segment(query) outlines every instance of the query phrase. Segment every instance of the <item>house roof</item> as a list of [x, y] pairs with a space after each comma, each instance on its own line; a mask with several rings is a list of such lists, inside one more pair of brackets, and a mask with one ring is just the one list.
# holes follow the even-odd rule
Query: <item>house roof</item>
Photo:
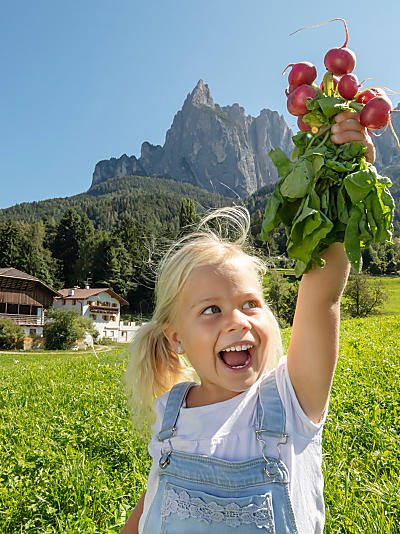
[[39, 283], [47, 289], [56, 296], [60, 296], [60, 293], [56, 291], [39, 279], [33, 276], [12, 267], [7, 267], [5, 268], [0, 268], [0, 278], [6, 278], [11, 280], [14, 279], [22, 280], [28, 282]]
[[[91, 288], [87, 289], [75, 288], [65, 288], [60, 290], [61, 298], [67, 300], [83, 300], [97, 295], [103, 292], [107, 293], [112, 297], [119, 301], [121, 305], [128, 305], [129, 303], [109, 288], [101, 288]], [[73, 289], [75, 294], [69, 296], [69, 292]]]

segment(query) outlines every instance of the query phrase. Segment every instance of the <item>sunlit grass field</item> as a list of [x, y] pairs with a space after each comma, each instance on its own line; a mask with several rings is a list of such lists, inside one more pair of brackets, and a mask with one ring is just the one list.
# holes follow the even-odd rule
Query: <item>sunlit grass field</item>
[[400, 315], [400, 276], [385, 276], [383, 277], [370, 277], [371, 280], [376, 282], [377, 281], [382, 282], [384, 290], [386, 291], [387, 297], [381, 310], [381, 314], [389, 314]]
[[[128, 360], [122, 346], [110, 352], [95, 354], [74, 354], [0, 355], [0, 533], [114, 533], [118, 532], [146, 486], [146, 480], [151, 464], [145, 439], [132, 431], [119, 381]], [[400, 381], [400, 316], [375, 316], [367, 319], [343, 321], [340, 357], [333, 387], [329, 414], [324, 433], [325, 496], [327, 516], [326, 533], [359, 533], [394, 534], [400, 532]], [[287, 345], [289, 331], [284, 331], [284, 340]]]

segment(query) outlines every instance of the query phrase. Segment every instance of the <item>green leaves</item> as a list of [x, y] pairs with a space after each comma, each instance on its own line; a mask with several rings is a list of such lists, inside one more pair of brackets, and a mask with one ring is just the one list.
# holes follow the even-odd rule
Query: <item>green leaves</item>
[[285, 178], [289, 173], [293, 165], [293, 164], [284, 152], [279, 148], [270, 151], [269, 154], [271, 158], [278, 171], [279, 176]]
[[308, 113], [303, 116], [303, 122], [307, 123], [308, 124], [312, 127], [320, 127], [324, 124], [325, 120], [325, 119], [323, 115], [320, 111], [316, 110]]
[[282, 179], [277, 186], [266, 207], [261, 234], [262, 240], [267, 240], [270, 232], [282, 223], [285, 227], [288, 236], [287, 245], [287, 255], [297, 260], [295, 271], [297, 276], [309, 271], [315, 264], [322, 265], [321, 253], [332, 243], [338, 241], [344, 243], [345, 250], [354, 270], [360, 272], [362, 265], [361, 250], [374, 242], [390, 241], [393, 228], [392, 222], [394, 209], [394, 202], [388, 188], [392, 184], [388, 178], [379, 176], [375, 168], [364, 159], [365, 146], [357, 141], [337, 146], [331, 142], [329, 131], [334, 116], [339, 112], [351, 109], [345, 100], [321, 94], [306, 103], [310, 112], [303, 119], [311, 125], [323, 128], [313, 136], [307, 132], [300, 132], [293, 137], [295, 148], [292, 161], [279, 149], [271, 150], [270, 155]]
[[311, 181], [314, 175], [312, 163], [306, 160], [302, 160], [295, 165], [283, 181], [280, 187], [280, 191], [282, 195], [290, 199], [303, 198], [309, 190], [311, 186]]
[[309, 262], [314, 251], [320, 240], [326, 236], [334, 224], [320, 211], [305, 206], [300, 214], [294, 221], [287, 245], [288, 255], [299, 259], [305, 263]]

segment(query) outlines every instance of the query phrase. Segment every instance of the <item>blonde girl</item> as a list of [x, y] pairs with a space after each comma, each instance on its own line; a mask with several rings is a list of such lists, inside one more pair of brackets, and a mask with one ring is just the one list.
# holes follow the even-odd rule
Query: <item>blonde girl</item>
[[[157, 534], [254, 533], [323, 533], [324, 513], [321, 439], [338, 352], [340, 298], [347, 280], [349, 264], [341, 243], [332, 244], [324, 253], [325, 267], [317, 267], [302, 277], [287, 357], [283, 356], [278, 324], [264, 299], [262, 284], [266, 266], [245, 248], [245, 240], [249, 227], [249, 214], [244, 208], [225, 208], [206, 218], [197, 232], [184, 238], [172, 247], [161, 262], [156, 285], [156, 304], [152, 320], [141, 329], [133, 342], [131, 356], [125, 376], [136, 430], [151, 418], [154, 400], [156, 417], [148, 453], [154, 458], [145, 491], [120, 534]], [[374, 159], [373, 145], [355, 114], [339, 114], [332, 132], [334, 142], [361, 141], [367, 145], [367, 156], [370, 161]], [[232, 242], [206, 227], [210, 219], [228, 221], [241, 235]]]

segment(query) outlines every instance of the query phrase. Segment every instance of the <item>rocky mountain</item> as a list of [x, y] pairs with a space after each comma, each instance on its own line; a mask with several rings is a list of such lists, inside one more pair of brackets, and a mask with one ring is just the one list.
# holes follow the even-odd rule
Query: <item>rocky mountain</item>
[[268, 155], [271, 148], [279, 147], [290, 155], [293, 149], [291, 138], [293, 134], [281, 114], [264, 108], [256, 118], [246, 114], [244, 108], [237, 104], [222, 107], [214, 102], [207, 84], [200, 80], [194, 89], [187, 97], [182, 108], [175, 116], [171, 127], [167, 132], [164, 146], [154, 146], [147, 142], [142, 143], [140, 158], [124, 155], [120, 157], [98, 162], [93, 173], [92, 187], [112, 177], [120, 177], [132, 175], [163, 177], [191, 183], [205, 190], [222, 194], [226, 196], [238, 196], [243, 198], [253, 193], [263, 186], [277, 181], [278, 177], [276, 170]]
[[[376, 148], [376, 162], [375, 164], [380, 174], [390, 177], [393, 182], [393, 188], [400, 186], [400, 149], [394, 136], [389, 127], [385, 133], [378, 137], [372, 137]], [[396, 113], [392, 113], [391, 118], [393, 127], [399, 138], [400, 136], [400, 116]], [[400, 110], [400, 105], [399, 103], [395, 109]]]

